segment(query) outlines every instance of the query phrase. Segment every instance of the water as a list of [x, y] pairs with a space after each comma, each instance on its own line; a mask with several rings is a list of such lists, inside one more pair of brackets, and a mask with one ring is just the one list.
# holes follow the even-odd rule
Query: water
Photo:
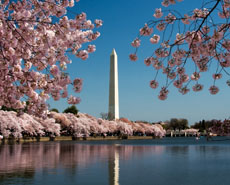
[[211, 141], [207, 142], [205, 138], [198, 140], [194, 138], [165, 138], [160, 140], [135, 140], [103, 141], [75, 141], [49, 142], [29, 143], [10, 145], [0, 145], [0, 184], [3, 185], [67, 185], [90, 185], [94, 184], [103, 185], [197, 185], [230, 185], [230, 180], [229, 176], [230, 168], [230, 140], [223, 140], [226, 138], [218, 138], [218, 141]]

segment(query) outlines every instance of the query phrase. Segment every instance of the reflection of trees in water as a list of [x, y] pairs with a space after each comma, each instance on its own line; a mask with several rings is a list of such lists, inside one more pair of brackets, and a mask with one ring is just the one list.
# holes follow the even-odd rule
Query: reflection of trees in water
[[212, 156], [216, 156], [217, 157], [222, 155], [226, 153], [230, 153], [230, 148], [225, 146], [224, 144], [221, 148], [221, 145], [211, 146], [205, 145], [207, 146], [195, 146], [195, 148], [194, 152], [201, 154], [199, 155], [205, 157], [206, 155], [210, 155], [211, 154]]
[[[48, 170], [51, 169], [63, 168], [69, 175], [75, 176], [75, 175], [79, 169], [83, 169], [95, 163], [108, 163], [110, 172], [110, 178], [114, 180], [119, 179], [119, 161], [120, 159], [124, 160], [128, 159], [133, 155], [142, 156], [150, 152], [158, 154], [162, 153], [164, 147], [160, 146], [144, 146], [122, 145], [117, 146], [115, 145], [99, 145], [79, 144], [75, 142], [43, 142], [38, 143], [27, 143], [11, 145], [0, 145], [0, 176], [1, 180], [5, 179], [14, 178], [29, 178], [33, 179], [34, 175], [36, 171], [41, 171], [45, 175]], [[116, 174], [114, 170], [116, 165], [118, 166]]]
[[[189, 146], [167, 146], [165, 147], [166, 153], [175, 154], [188, 154], [189, 150]], [[173, 154], [172, 156], [174, 156]]]
[[18, 169], [17, 171], [10, 173], [1, 173], [0, 176], [0, 180], [4, 179], [5, 178], [10, 178], [14, 177], [21, 178], [26, 178], [30, 179], [28, 178], [33, 178], [34, 174], [35, 174], [35, 170], [30, 168], [26, 169], [22, 169], [24, 170]]

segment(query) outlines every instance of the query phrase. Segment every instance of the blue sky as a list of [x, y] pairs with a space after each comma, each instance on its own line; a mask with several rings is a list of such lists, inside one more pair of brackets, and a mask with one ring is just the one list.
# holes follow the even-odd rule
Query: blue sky
[[[78, 58], [72, 57], [73, 64], [68, 65], [68, 71], [72, 79], [78, 77], [83, 78], [83, 90], [79, 95], [82, 100], [77, 106], [80, 111], [100, 118], [100, 112], [108, 112], [109, 78], [109, 73], [110, 55], [114, 47], [118, 55], [119, 89], [120, 117], [125, 117], [131, 120], [162, 121], [168, 120], [171, 118], [184, 118], [188, 119], [190, 124], [203, 119], [224, 119], [230, 117], [229, 107], [230, 103], [229, 92], [230, 94], [230, 88], [225, 85], [226, 78], [217, 82], [217, 86], [220, 87], [220, 92], [216, 95], [210, 95], [208, 90], [212, 83], [209, 79], [211, 79], [212, 72], [204, 75], [200, 83], [204, 84], [204, 90], [198, 93], [190, 91], [188, 95], [182, 95], [171, 85], [168, 99], [164, 101], [158, 100], [157, 96], [159, 91], [152, 90], [149, 86], [149, 81], [153, 79], [155, 73], [152, 67], [146, 67], [143, 62], [145, 58], [151, 54], [154, 48], [149, 44], [139, 50], [139, 60], [136, 62], [131, 62], [128, 57], [130, 53], [134, 52], [134, 48], [130, 44], [137, 35], [139, 30], [147, 21], [151, 19], [155, 8], [161, 7], [161, 0], [118, 0], [114, 1], [110, 0], [82, 0], [74, 6], [70, 11], [77, 14], [83, 12], [87, 12], [87, 18], [92, 20], [97, 19], [102, 19], [104, 23], [102, 27], [97, 30], [102, 34], [94, 43], [97, 49], [95, 53], [91, 54], [88, 60], [84, 61]], [[201, 6], [201, 0], [185, 0], [171, 7], [176, 9], [183, 14]], [[57, 108], [62, 112], [68, 105], [65, 100], [56, 101], [49, 101], [51, 108]]]

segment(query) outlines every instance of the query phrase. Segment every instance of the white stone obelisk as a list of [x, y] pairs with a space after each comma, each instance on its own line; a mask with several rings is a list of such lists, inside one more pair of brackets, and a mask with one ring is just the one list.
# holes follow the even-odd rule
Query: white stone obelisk
[[109, 107], [108, 116], [109, 120], [114, 120], [119, 119], [119, 104], [118, 87], [118, 72], [117, 55], [115, 49], [113, 49], [111, 54], [110, 57], [110, 74], [109, 91]]

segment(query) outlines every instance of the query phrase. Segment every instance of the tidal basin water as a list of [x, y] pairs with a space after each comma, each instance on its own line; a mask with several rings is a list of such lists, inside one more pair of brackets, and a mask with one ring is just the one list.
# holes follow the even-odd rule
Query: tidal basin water
[[194, 138], [163, 138], [165, 139], [147, 140], [90, 141], [70, 141], [29, 143], [10, 145], [0, 145], [0, 185], [7, 185], [96, 185], [94, 184], [103, 185], [230, 185], [230, 140], [225, 140], [225, 138], [218, 138], [218, 141], [211, 141], [207, 142], [205, 138], [198, 140]]

